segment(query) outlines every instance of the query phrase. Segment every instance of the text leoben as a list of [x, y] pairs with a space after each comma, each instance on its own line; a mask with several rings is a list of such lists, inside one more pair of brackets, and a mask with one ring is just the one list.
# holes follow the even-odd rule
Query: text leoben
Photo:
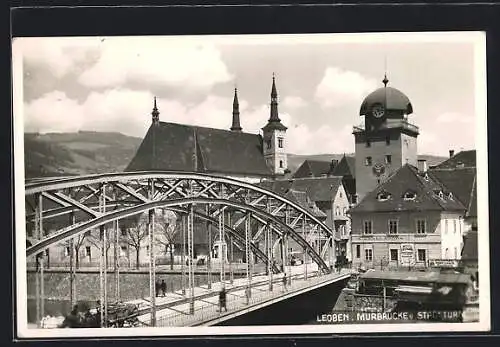
[[461, 322], [462, 311], [425, 311], [409, 312], [401, 311], [399, 312], [335, 312], [317, 315], [316, 322], [320, 324], [357, 323], [366, 323], [403, 322], [431, 321], [444, 322]]

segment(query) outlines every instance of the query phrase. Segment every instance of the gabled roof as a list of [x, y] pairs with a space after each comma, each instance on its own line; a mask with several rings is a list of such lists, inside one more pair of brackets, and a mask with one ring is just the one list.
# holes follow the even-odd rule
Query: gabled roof
[[262, 152], [262, 139], [260, 135], [210, 128], [163, 122], [159, 122], [159, 124], [151, 126], [132, 160], [124, 171], [162, 170], [183, 171], [190, 171], [225, 174], [238, 174], [262, 176], [271, 176], [271, 172], [267, 165]]
[[340, 161], [338, 163], [333, 172], [333, 175], [338, 176], [351, 176], [355, 179], [355, 157], [347, 156], [344, 155]]
[[476, 168], [476, 150], [465, 150], [467, 151], [462, 151], [432, 168], [439, 169], [445, 169], [466, 168]]
[[317, 177], [321, 177], [328, 174], [331, 170], [332, 163], [336, 166], [337, 162], [336, 160], [331, 161], [313, 160], [308, 159], [303, 162], [301, 166], [297, 169], [292, 178], [302, 178]]
[[283, 195], [287, 193], [287, 191], [291, 190], [304, 192], [307, 194], [308, 198], [315, 202], [322, 201], [333, 201], [339, 188], [342, 184], [342, 177], [333, 176], [331, 177], [303, 178], [298, 178], [287, 180], [265, 181], [258, 184], [259, 186], [277, 193]]
[[462, 169], [433, 169], [429, 170], [429, 175], [431, 175], [440, 181], [454, 196], [458, 198], [463, 205], [467, 208], [467, 216], [473, 217], [477, 216], [476, 182], [476, 168], [464, 168]]
[[310, 198], [315, 202], [322, 201], [333, 201], [336, 195], [339, 188], [342, 184], [342, 177], [336, 176], [329, 177], [305, 178], [300, 178], [294, 179], [292, 187], [297, 190], [305, 191]]
[[[369, 212], [410, 211], [465, 211], [466, 207], [455, 197], [450, 198], [448, 189], [438, 180], [431, 175], [420, 174], [416, 167], [406, 164], [397, 171], [378, 187], [366, 195], [364, 199], [356, 206], [351, 209], [350, 213]], [[403, 198], [406, 192], [411, 192], [415, 194], [414, 200], [406, 200]], [[383, 200], [379, 199], [379, 193], [389, 194], [389, 198]], [[439, 190], [443, 193], [442, 197], [439, 196]]]
[[310, 200], [306, 193], [306, 192], [289, 189], [284, 196], [286, 198], [296, 203], [311, 213], [316, 217], [321, 218], [325, 218], [326, 214], [320, 210], [314, 202]]

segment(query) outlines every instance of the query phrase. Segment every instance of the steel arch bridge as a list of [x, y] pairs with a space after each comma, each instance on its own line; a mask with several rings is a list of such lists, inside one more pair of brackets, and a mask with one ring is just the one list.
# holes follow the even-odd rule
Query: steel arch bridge
[[[219, 239], [235, 245], [246, 253], [247, 273], [251, 271], [249, 258], [255, 256], [265, 264], [269, 274], [283, 271], [288, 255], [289, 238], [302, 248], [304, 256], [316, 263], [321, 273], [331, 273], [335, 259], [333, 248], [334, 232], [310, 212], [299, 205], [273, 192], [252, 184], [224, 177], [197, 173], [149, 171], [145, 172], [115, 173], [27, 180], [25, 184], [26, 225], [30, 235], [26, 244], [26, 257], [43, 258], [42, 252], [54, 245], [69, 241], [73, 242], [74, 238], [93, 230], [100, 230], [100, 242], [106, 243], [105, 230], [118, 221], [148, 212], [149, 249], [153, 249], [153, 239], [156, 209], [167, 209], [179, 214], [186, 228], [183, 232], [183, 241], [187, 244], [187, 258], [193, 258], [194, 220], [203, 221], [217, 230]], [[275, 251], [276, 247], [280, 248], [282, 269], [277, 266]], [[190, 281], [194, 281], [192, 265], [189, 261], [188, 277]], [[221, 262], [221, 279], [225, 267]], [[154, 267], [154, 257], [150, 257], [152, 262]], [[209, 233], [212, 228], [206, 227]]]

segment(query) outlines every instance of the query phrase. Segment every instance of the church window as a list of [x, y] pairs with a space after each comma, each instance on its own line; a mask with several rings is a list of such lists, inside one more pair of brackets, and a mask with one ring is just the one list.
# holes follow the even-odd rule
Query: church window
[[86, 252], [85, 251], [86, 256], [90, 258], [91, 256], [91, 248], [90, 246], [86, 246], [85, 250]]
[[335, 210], [335, 215], [340, 215], [340, 207], [337, 206]]
[[284, 139], [280, 137], [279, 139], [278, 137], [278, 146], [279, 148], [283, 148], [283, 143]]
[[71, 252], [71, 248], [68, 246], [69, 247], [65, 247], [64, 255], [67, 256], [69, 256]]
[[267, 149], [271, 149], [272, 145], [271, 146], [271, 141], [269, 138], [266, 142], [267, 146]]
[[356, 258], [360, 258], [360, 245], [356, 245]]
[[385, 158], [385, 163], [387, 164], [391, 164], [392, 162], [392, 156], [390, 155], [386, 155]]
[[367, 166], [371, 166], [372, 164], [372, 158], [373, 157], [369, 156], [365, 158], [365, 165]]
[[389, 136], [387, 136], [386, 139], [386, 145], [390, 145], [391, 141]]
[[283, 162], [281, 159], [279, 162], [279, 167], [282, 168], [283, 168]]

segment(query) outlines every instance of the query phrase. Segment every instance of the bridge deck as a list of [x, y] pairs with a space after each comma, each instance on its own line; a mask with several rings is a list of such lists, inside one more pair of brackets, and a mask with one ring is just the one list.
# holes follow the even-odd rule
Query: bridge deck
[[[265, 275], [254, 275], [252, 279], [251, 297], [248, 304], [245, 293], [247, 278], [234, 279], [233, 284], [229, 284], [229, 278], [224, 283], [227, 294], [227, 311], [219, 312], [218, 294], [221, 287], [221, 282], [212, 283], [212, 289], [208, 289], [206, 285], [194, 288], [194, 314], [189, 314], [189, 297], [182, 295], [181, 290], [173, 293], [167, 293], [165, 297], [156, 297], [156, 326], [181, 326], [212, 325], [232, 318], [253, 310], [264, 307], [288, 298], [348, 277], [351, 273], [346, 270], [326, 275], [318, 276], [317, 266], [308, 263], [308, 277], [304, 280], [304, 270], [302, 265], [292, 267], [292, 278], [290, 284], [283, 288], [283, 274], [273, 275], [273, 291], [269, 291], [269, 278]], [[131, 303], [139, 304], [141, 314], [138, 319], [145, 325], [150, 325], [150, 302], [148, 298], [131, 301]]]

